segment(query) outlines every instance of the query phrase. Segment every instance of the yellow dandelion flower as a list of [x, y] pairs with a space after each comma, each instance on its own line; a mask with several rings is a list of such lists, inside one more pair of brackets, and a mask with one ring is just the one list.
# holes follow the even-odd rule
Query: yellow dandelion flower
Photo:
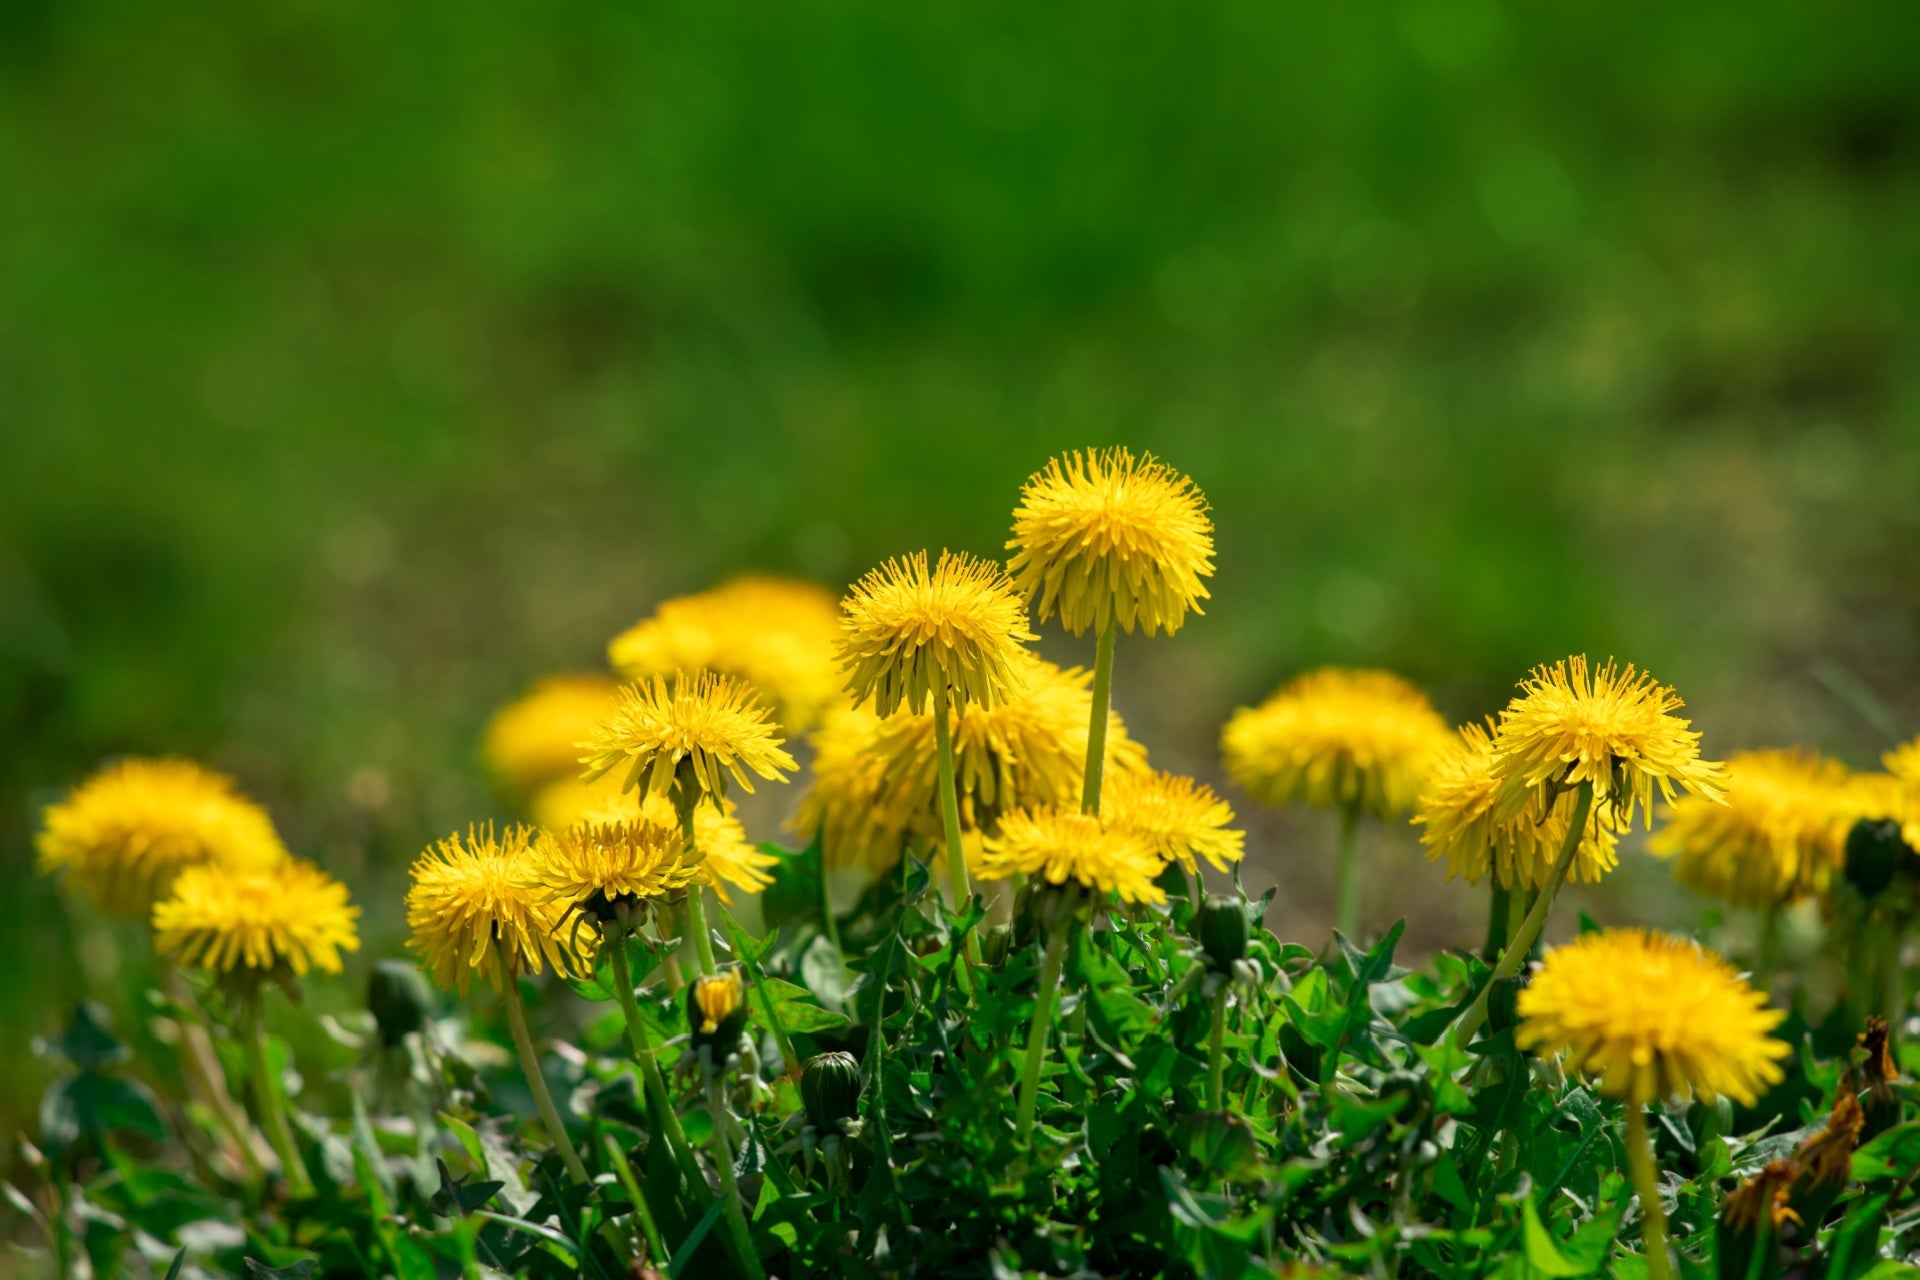
[[582, 745], [588, 754], [582, 758], [588, 781], [625, 765], [624, 790], [643, 783], [647, 794], [668, 794], [684, 767], [705, 794], [724, 797], [728, 776], [752, 793], [751, 773], [779, 782], [797, 766], [752, 688], [731, 677], [710, 672], [676, 673], [671, 680], [660, 676], [620, 689], [611, 716], [600, 724]]
[[[1460, 727], [1456, 739], [1435, 757], [1412, 821], [1424, 828], [1421, 838], [1429, 861], [1447, 860], [1447, 879], [1461, 878], [1475, 885], [1490, 874], [1501, 889], [1542, 889], [1566, 840], [1574, 805], [1572, 794], [1560, 796], [1544, 818], [1527, 812], [1502, 820], [1497, 817], [1499, 782], [1494, 775], [1492, 740], [1487, 728], [1475, 723]], [[1617, 866], [1617, 840], [1608, 820], [1611, 816], [1603, 807], [1595, 812], [1567, 873], [1571, 880], [1593, 884]]]
[[347, 887], [308, 862], [287, 858], [264, 867], [246, 870], [206, 863], [184, 870], [173, 880], [171, 896], [154, 905], [152, 919], [157, 948], [180, 964], [225, 973], [248, 971], [263, 975], [279, 969], [300, 977], [315, 969], [330, 973], [341, 972], [340, 952], [359, 949], [356, 921], [361, 909], [349, 904]]
[[745, 1004], [745, 988], [737, 969], [728, 968], [712, 975], [703, 975], [695, 980], [690, 988], [690, 1006], [699, 1013], [698, 1031], [703, 1035], [712, 1036], [739, 1014]]
[[554, 779], [539, 788], [527, 803], [526, 814], [536, 825], [550, 831], [557, 831], [585, 820], [616, 821], [631, 818], [637, 810], [634, 797], [623, 790], [624, 775], [614, 771], [587, 782], [577, 775]]
[[665, 826], [636, 819], [624, 821], [587, 821], [545, 834], [533, 844], [527, 875], [568, 910], [603, 922], [625, 904], [636, 906], [667, 896], [700, 879], [701, 870], [689, 855], [676, 823]]
[[1584, 654], [1534, 669], [1500, 717], [1495, 739], [1495, 772], [1501, 783], [1500, 817], [1510, 817], [1543, 796], [1590, 781], [1597, 801], [1608, 805], [1622, 826], [1631, 826], [1637, 806], [1644, 810], [1649, 827], [1654, 789], [1669, 801], [1684, 791], [1718, 802], [1724, 795], [1726, 775], [1722, 765], [1699, 758], [1700, 735], [1672, 712], [1685, 705], [1676, 693], [1630, 665], [1621, 670], [1612, 660], [1591, 673]]
[[1726, 762], [1727, 784], [1724, 803], [1697, 796], [1681, 796], [1667, 808], [1665, 825], [1647, 842], [1650, 853], [1673, 860], [1676, 879], [1696, 891], [1740, 907], [1759, 909], [1792, 903], [1821, 892], [1844, 865], [1845, 839], [1857, 812], [1858, 790], [1849, 771], [1839, 763], [1802, 750], [1762, 750], [1736, 754]]
[[561, 922], [567, 908], [537, 882], [531, 845], [536, 832], [525, 826], [510, 826], [497, 836], [489, 824], [472, 828], [465, 837], [451, 836], [425, 851], [413, 865], [407, 903], [412, 948], [439, 986], [465, 994], [476, 971], [497, 991], [522, 972], [541, 973], [543, 959], [564, 975], [590, 971], [590, 953], [561, 938]]
[[40, 868], [47, 873], [63, 870], [104, 913], [124, 918], [145, 918], [170, 889], [175, 876], [191, 866], [212, 865], [235, 871], [261, 871], [288, 856], [267, 812], [241, 794], [231, 778], [183, 759], [125, 759], [102, 768], [45, 811], [37, 843]]
[[618, 685], [608, 677], [595, 674], [565, 674], [543, 678], [529, 692], [496, 712], [486, 730], [481, 754], [491, 771], [506, 785], [522, 792], [556, 779], [579, 773], [579, 744], [609, 714]]
[[1229, 826], [1235, 820], [1232, 810], [1212, 789], [1187, 777], [1156, 771], [1137, 771], [1110, 776], [1102, 790], [1102, 819], [1108, 826], [1142, 835], [1162, 861], [1177, 862], [1188, 872], [1197, 872], [1197, 857], [1202, 857], [1222, 872], [1244, 857], [1244, 833]]
[[1731, 966], [1690, 940], [1637, 929], [1621, 929], [1587, 934], [1571, 944], [1550, 951], [1519, 996], [1517, 1008], [1522, 1020], [1516, 1039], [1522, 1048], [1569, 1055], [1569, 1066], [1596, 1081], [1603, 1092], [1642, 1105], [1658, 1099], [1698, 1097], [1709, 1102], [1723, 1096], [1750, 1107], [1783, 1073], [1777, 1062], [1789, 1054], [1789, 1046], [1769, 1034], [1784, 1018]]
[[1852, 817], [1895, 822], [1900, 826], [1902, 839], [1910, 847], [1920, 850], [1920, 784], [1892, 773], [1855, 775], [1852, 791], [1851, 803]]
[[840, 636], [840, 612], [834, 596], [814, 584], [761, 576], [743, 576], [706, 592], [665, 601], [654, 613], [614, 639], [608, 649], [609, 664], [625, 679], [634, 681], [682, 670], [709, 669], [748, 681], [773, 703], [780, 723], [788, 735], [804, 731], [840, 696], [836, 649]]
[[846, 688], [856, 701], [870, 700], [882, 717], [893, 715], [903, 702], [915, 714], [928, 710], [930, 696], [952, 696], [955, 706], [995, 707], [1020, 690], [1032, 659], [1024, 644], [1036, 637], [1028, 630], [1025, 606], [1000, 566], [966, 554], [943, 552], [930, 573], [925, 551], [889, 561], [857, 582], [842, 604], [841, 669], [848, 674]]
[[1387, 818], [1408, 812], [1417, 801], [1431, 760], [1450, 742], [1449, 728], [1419, 689], [1396, 675], [1381, 671], [1323, 668], [1300, 676], [1257, 707], [1237, 710], [1223, 730], [1221, 743], [1225, 766], [1233, 780], [1257, 800], [1275, 806], [1298, 802], [1325, 808], [1353, 808]]
[[1883, 764], [1888, 773], [1910, 784], [1920, 786], [1920, 736], [1903, 744], [1886, 753], [1883, 757]]
[[[717, 804], [704, 797], [695, 810], [695, 882], [711, 886], [723, 904], [732, 906], [731, 888], [757, 894], [773, 882], [770, 872], [781, 860], [750, 841], [739, 819], [734, 801], [724, 798]], [[552, 830], [584, 822], [599, 823], [639, 822], [658, 829], [662, 837], [684, 844], [684, 829], [674, 805], [666, 796], [645, 795], [636, 808], [632, 797], [621, 792], [615, 779], [607, 777], [588, 783], [551, 784], [535, 797], [533, 812], [536, 821]]]
[[1081, 812], [1054, 809], [1015, 810], [1002, 817], [996, 834], [985, 837], [978, 865], [979, 874], [986, 879], [1006, 879], [1018, 873], [1057, 885], [1072, 881], [1099, 894], [1116, 893], [1124, 902], [1164, 902], [1165, 894], [1154, 882], [1166, 866], [1146, 837], [1134, 831], [1105, 827], [1098, 817]]
[[1148, 635], [1177, 632], [1189, 611], [1199, 614], [1208, 593], [1201, 579], [1213, 574], [1213, 530], [1204, 496], [1192, 480], [1147, 454], [1137, 459], [1127, 449], [1081, 450], [1053, 460], [1026, 482], [1014, 520], [1009, 569], [1020, 591], [1036, 603], [1036, 617], [1043, 622], [1057, 610], [1066, 631], [1077, 636], [1115, 621], [1130, 634], [1140, 625]]

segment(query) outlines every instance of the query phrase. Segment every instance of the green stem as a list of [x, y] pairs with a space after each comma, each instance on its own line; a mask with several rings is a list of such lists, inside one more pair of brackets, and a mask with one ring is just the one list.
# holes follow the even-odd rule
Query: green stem
[[1098, 638], [1083, 788], [1083, 811], [1097, 815], [1100, 811], [1103, 770], [1110, 708], [1111, 688], [1117, 626], [1114, 618], [1109, 616], [1099, 632]]
[[1630, 1100], [1626, 1105], [1627, 1152], [1631, 1179], [1640, 1202], [1643, 1216], [1643, 1254], [1649, 1280], [1668, 1280], [1669, 1272], [1666, 1241], [1666, 1222], [1664, 1208], [1660, 1197], [1655, 1162], [1643, 1104]]
[[1338, 882], [1336, 920], [1339, 931], [1350, 940], [1357, 939], [1362, 913], [1362, 893], [1357, 838], [1359, 807], [1357, 801], [1346, 804], [1341, 810], [1338, 857]]
[[[690, 886], [686, 898], [690, 931], [693, 935], [695, 949], [703, 975], [712, 976], [717, 972], [704, 907], [704, 879]], [[699, 862], [699, 852], [696, 831], [695, 812], [698, 802], [698, 796], [692, 803], [682, 803], [680, 815], [688, 859]]]
[[1197, 927], [1198, 918], [1204, 906], [1205, 894], [1203, 883], [1203, 873], [1197, 860], [1193, 868], [1187, 875], [1187, 884], [1189, 900], [1193, 914], [1191, 927]]
[[155, 962], [166, 995], [178, 1014], [183, 1072], [189, 1093], [205, 1103], [234, 1149], [248, 1177], [257, 1183], [265, 1174], [256, 1146], [256, 1138], [243, 1111], [232, 1097], [212, 1042], [204, 1012], [196, 1002], [179, 970], [166, 958], [156, 953]]
[[521, 1064], [548, 1136], [560, 1154], [571, 1176], [582, 1186], [592, 1181], [570, 1139], [552, 1098], [529, 1032], [516, 976], [508, 974], [505, 992], [509, 1026], [521, 1060]]
[[1017, 1140], [1024, 1143], [1030, 1134], [1036, 1113], [1038, 1089], [1062, 970], [1064, 965], [1068, 930], [1071, 922], [1063, 922], [1055, 930], [1044, 952], [1018, 1102], [1016, 1125]]
[[1756, 977], [1764, 984], [1778, 966], [1778, 955], [1780, 939], [1780, 910], [1777, 904], [1770, 903], [1762, 909], [1756, 966], [1758, 971]]
[[627, 1192], [634, 1206], [636, 1217], [641, 1221], [649, 1251], [649, 1261], [666, 1264], [670, 1259], [647, 1201], [629, 1162], [617, 1141], [610, 1135], [604, 1135], [604, 1145], [609, 1164]]
[[1210, 1034], [1209, 1055], [1208, 1105], [1210, 1111], [1221, 1111], [1224, 1106], [1224, 1073], [1225, 1063], [1224, 1040], [1227, 1010], [1231, 993], [1231, 984], [1221, 980], [1219, 991], [1215, 995]]
[[1500, 884], [1496, 873], [1490, 882], [1491, 889], [1486, 938], [1481, 956], [1490, 963], [1495, 962], [1505, 947], [1512, 921], [1511, 901], [1514, 895], [1513, 890]]
[[[933, 711], [938, 763], [938, 789], [945, 836], [950, 886], [955, 912], [964, 912], [972, 896], [959, 823], [954, 759], [951, 732], [949, 698], [944, 690], [935, 695]], [[967, 929], [964, 939], [964, 947], [969, 966], [981, 963], [979, 941], [973, 930]]]
[[764, 1280], [765, 1274], [753, 1244], [750, 1230], [745, 1216], [733, 1166], [733, 1152], [727, 1134], [728, 1117], [721, 1094], [722, 1078], [716, 1073], [709, 1087], [709, 1106], [712, 1122], [714, 1153], [722, 1187], [724, 1210], [740, 1261], [750, 1280]]
[[706, 1181], [695, 1160], [657, 1064], [636, 999], [624, 945], [615, 942], [610, 951], [613, 977], [617, 996], [627, 1025], [630, 1042], [642, 1076], [643, 1086], [658, 1116], [663, 1135], [671, 1153], [692, 1187], [706, 1189]]
[[815, 844], [819, 851], [819, 877], [820, 907], [824, 930], [836, 953], [844, 960], [844, 950], [833, 904], [829, 871], [824, 844], [816, 839]]
[[1541, 932], [1554, 900], [1565, 880], [1585, 831], [1594, 800], [1592, 783], [1588, 781], [1579, 784], [1574, 810], [1563, 846], [1537, 898], [1517, 931], [1509, 939], [1494, 972], [1456, 1028], [1457, 1044], [1467, 1046], [1486, 1020], [1492, 991], [1497, 984], [1516, 976]]
[[245, 1045], [258, 1108], [270, 1142], [278, 1155], [291, 1192], [297, 1198], [312, 1197], [314, 1186], [298, 1150], [286, 1112], [279, 1077], [270, 1067], [259, 993], [255, 994], [246, 1001], [246, 1022]]

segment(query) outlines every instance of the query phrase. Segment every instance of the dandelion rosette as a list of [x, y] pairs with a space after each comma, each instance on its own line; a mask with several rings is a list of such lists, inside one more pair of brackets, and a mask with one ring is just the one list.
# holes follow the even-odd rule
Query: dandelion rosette
[[659, 676], [620, 688], [612, 712], [581, 745], [587, 781], [624, 766], [623, 791], [640, 787], [649, 795], [666, 795], [675, 790], [683, 768], [701, 793], [724, 797], [729, 777], [752, 793], [751, 774], [778, 782], [797, 767], [752, 687], [729, 676], [704, 671], [692, 674], [676, 673], [671, 679]]
[[1596, 801], [1608, 806], [1622, 827], [1631, 826], [1638, 807], [1651, 825], [1651, 801], [1656, 790], [1669, 802], [1683, 791], [1717, 803], [1724, 798], [1726, 775], [1722, 765], [1699, 758], [1700, 734], [1672, 712], [1685, 705], [1674, 691], [1631, 665], [1621, 668], [1612, 660], [1592, 672], [1584, 655], [1576, 655], [1547, 667], [1535, 668], [1499, 719], [1494, 741], [1495, 773], [1501, 784], [1499, 816], [1504, 819], [1582, 783], [1591, 783]]
[[[1487, 727], [1470, 723], [1460, 728], [1453, 743], [1436, 755], [1412, 822], [1423, 827], [1421, 838], [1429, 861], [1446, 860], [1448, 879], [1460, 878], [1475, 886], [1490, 874], [1500, 888], [1534, 890], [1544, 887], [1567, 837], [1574, 805], [1571, 794], [1559, 796], [1544, 817], [1527, 812], [1502, 820], [1497, 817], [1499, 783], [1494, 774], [1492, 737]], [[1607, 809], [1597, 810], [1582, 837], [1567, 875], [1577, 883], [1595, 883], [1618, 865], [1617, 842]]]
[[341, 952], [359, 949], [356, 922], [361, 910], [350, 904], [346, 886], [308, 862], [287, 857], [266, 867], [246, 870], [208, 863], [183, 870], [173, 881], [171, 895], [154, 906], [152, 920], [157, 948], [180, 964], [226, 974], [269, 975], [279, 970], [300, 978], [315, 969], [331, 974], [342, 971]]
[[1726, 762], [1727, 784], [1724, 804], [1701, 796], [1681, 796], [1666, 809], [1666, 822], [1647, 843], [1654, 855], [1674, 859], [1674, 875], [1685, 886], [1735, 906], [1758, 909], [1789, 904], [1822, 892], [1844, 865], [1846, 837], [1859, 808], [1859, 790], [1851, 773], [1837, 762], [1803, 750], [1762, 750], [1736, 754]]
[[578, 914], [605, 926], [623, 911], [641, 907], [678, 892], [701, 877], [701, 868], [690, 858], [677, 824], [663, 827], [636, 819], [607, 821], [587, 820], [540, 836], [533, 845], [528, 874], [553, 898], [564, 904], [566, 915]]
[[413, 864], [407, 902], [410, 946], [441, 988], [467, 993], [473, 973], [479, 973], [497, 991], [522, 972], [541, 973], [544, 960], [564, 975], [590, 972], [590, 953], [562, 937], [561, 923], [567, 907], [535, 878], [534, 829], [515, 824], [497, 834], [489, 824], [471, 828], [464, 838], [452, 835], [425, 851]]
[[807, 730], [840, 695], [836, 648], [841, 633], [838, 603], [828, 591], [810, 583], [752, 575], [733, 579], [711, 590], [662, 602], [651, 616], [616, 637], [607, 648], [610, 665], [627, 681], [686, 670], [709, 669], [748, 681], [773, 703], [780, 724], [788, 735]]
[[1450, 741], [1449, 727], [1418, 688], [1397, 675], [1381, 671], [1323, 668], [1298, 677], [1257, 707], [1237, 709], [1223, 730], [1221, 744], [1225, 768], [1236, 783], [1261, 803], [1277, 806], [1298, 802], [1321, 808], [1354, 808], [1385, 818], [1409, 812], [1420, 794], [1431, 761]]
[[262, 870], [285, 860], [288, 855], [266, 811], [240, 793], [231, 778], [183, 759], [127, 759], [104, 767], [45, 810], [37, 846], [42, 872], [63, 871], [104, 913], [123, 918], [146, 918], [183, 870], [206, 864], [237, 872]]
[[1028, 628], [1025, 605], [1000, 566], [966, 554], [943, 551], [930, 573], [925, 552], [889, 561], [860, 580], [842, 603], [841, 669], [847, 674], [846, 689], [858, 703], [870, 700], [879, 716], [890, 717], [903, 705], [916, 714], [929, 709], [929, 698], [951, 696], [955, 706], [997, 707], [1023, 688], [1033, 658], [1024, 645], [1035, 638]]
[[1197, 858], [1202, 858], [1224, 872], [1244, 857], [1245, 833], [1232, 827], [1234, 812], [1212, 789], [1188, 777], [1155, 771], [1136, 771], [1116, 774], [1103, 786], [1101, 817], [1107, 826], [1143, 836], [1161, 861], [1178, 863], [1188, 872], [1197, 872]]
[[1020, 810], [1003, 815], [996, 833], [985, 838], [977, 869], [983, 878], [999, 880], [1021, 874], [1057, 886], [1072, 882], [1102, 895], [1114, 893], [1127, 902], [1164, 902], [1165, 894], [1154, 882], [1166, 866], [1147, 838], [1134, 831], [1109, 828], [1096, 816], [1081, 812], [1052, 809]]
[[1769, 1034], [1784, 1017], [1730, 965], [1690, 940], [1636, 928], [1591, 933], [1549, 952], [1518, 997], [1518, 1044], [1525, 1049], [1568, 1055], [1572, 1068], [1597, 1081], [1602, 1092], [1640, 1104], [1662, 1099], [1698, 1097], [1708, 1102], [1724, 1096], [1748, 1107], [1783, 1074], [1777, 1062], [1789, 1054], [1788, 1045]]
[[1202, 579], [1213, 574], [1213, 528], [1204, 496], [1190, 478], [1146, 454], [1137, 459], [1129, 450], [1080, 450], [1052, 460], [1024, 484], [1007, 548], [1013, 552], [1008, 567], [1020, 591], [1033, 601], [1039, 622], [1058, 612], [1065, 630], [1075, 635], [1116, 622], [1131, 635], [1138, 625], [1149, 635], [1175, 632], [1208, 595]]
[[578, 772], [580, 751], [577, 744], [608, 716], [618, 685], [605, 675], [578, 673], [545, 677], [520, 698], [497, 711], [484, 733], [482, 756], [493, 774], [515, 790], [524, 792]]

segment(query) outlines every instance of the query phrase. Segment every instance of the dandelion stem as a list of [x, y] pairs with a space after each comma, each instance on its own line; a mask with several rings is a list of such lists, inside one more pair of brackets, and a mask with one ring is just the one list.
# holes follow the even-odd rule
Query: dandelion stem
[[298, 1199], [314, 1195], [314, 1187], [307, 1169], [299, 1153], [286, 1112], [279, 1075], [270, 1067], [259, 993], [255, 994], [246, 1001], [245, 1019], [247, 1023], [244, 1040], [258, 1108], [269, 1140], [278, 1156], [292, 1194]]
[[155, 962], [166, 997], [176, 1008], [180, 1031], [183, 1072], [190, 1093], [204, 1101], [233, 1146], [248, 1176], [257, 1182], [265, 1173], [256, 1147], [258, 1138], [252, 1131], [245, 1114], [231, 1095], [205, 1022], [205, 1013], [195, 1001], [179, 970], [164, 957], [156, 954]]
[[1769, 978], [1777, 966], [1780, 935], [1780, 912], [1778, 904], [1770, 903], [1762, 909], [1756, 966], [1759, 978], [1763, 983]]
[[[690, 931], [693, 935], [695, 950], [703, 975], [712, 976], [717, 972], [704, 906], [704, 882], [696, 881], [689, 889], [686, 899]], [[699, 850], [696, 832], [695, 811], [698, 801], [696, 796], [694, 801], [681, 804], [681, 818], [687, 855], [691, 861], [699, 861]]]
[[722, 1075], [715, 1073], [709, 1086], [709, 1108], [711, 1113], [715, 1159], [721, 1181], [724, 1210], [740, 1261], [750, 1280], [764, 1280], [765, 1275], [745, 1217], [733, 1165], [733, 1153], [727, 1131], [729, 1119], [722, 1094]]
[[1496, 962], [1505, 946], [1512, 921], [1512, 902], [1514, 891], [1500, 883], [1496, 875], [1492, 880], [1486, 939], [1481, 956], [1490, 963]]
[[844, 951], [833, 903], [831, 883], [823, 841], [816, 840], [815, 845], [819, 855], [818, 873], [819, 877], [820, 907], [824, 931], [836, 954], [844, 961]]
[[1640, 1202], [1643, 1220], [1643, 1254], [1649, 1280], [1668, 1280], [1669, 1272], [1666, 1241], [1666, 1218], [1659, 1191], [1655, 1161], [1643, 1104], [1630, 1100], [1626, 1105], [1627, 1153], [1631, 1179]]
[[1223, 980], [1215, 996], [1212, 1017], [1209, 1050], [1208, 1109], [1217, 1112], [1224, 1108], [1224, 1072], [1225, 1064], [1224, 1039], [1227, 1010], [1231, 993], [1231, 984]]
[[[933, 710], [938, 762], [938, 789], [944, 829], [950, 885], [955, 912], [964, 912], [972, 897], [959, 823], [954, 761], [948, 696], [943, 690], [935, 695]], [[964, 948], [969, 965], [978, 965], [981, 961], [979, 942], [972, 930], [967, 929], [964, 940]]]
[[1111, 614], [1101, 626], [1098, 637], [1083, 787], [1083, 811], [1096, 815], [1100, 812], [1102, 780], [1110, 706], [1117, 623]]
[[1579, 786], [1567, 836], [1546, 881], [1532, 907], [1516, 932], [1509, 938], [1491, 977], [1456, 1027], [1457, 1043], [1463, 1046], [1469, 1043], [1485, 1022], [1492, 992], [1496, 985], [1516, 975], [1541, 933], [1554, 900], [1565, 880], [1586, 828], [1594, 799], [1592, 783], [1584, 780]]
[[603, 1135], [603, 1141], [609, 1164], [627, 1192], [644, 1231], [650, 1261], [664, 1263], [670, 1259], [648, 1203], [625, 1154], [612, 1135]]
[[1063, 922], [1054, 931], [1044, 951], [1018, 1102], [1016, 1125], [1017, 1140], [1025, 1143], [1031, 1131], [1036, 1111], [1038, 1090], [1065, 954], [1069, 922]]
[[1357, 838], [1359, 807], [1357, 801], [1346, 804], [1341, 810], [1338, 860], [1338, 881], [1336, 919], [1338, 930], [1349, 939], [1356, 939], [1361, 922], [1362, 898]]
[[505, 991], [509, 1027], [521, 1060], [521, 1064], [548, 1136], [560, 1154], [571, 1176], [582, 1186], [592, 1181], [569, 1137], [553, 1101], [529, 1032], [516, 978], [509, 974]]
[[658, 1115], [663, 1137], [691, 1186], [706, 1190], [706, 1180], [692, 1154], [660, 1072], [634, 993], [634, 986], [624, 946], [617, 943], [610, 948], [612, 971], [616, 993], [626, 1022], [631, 1045], [642, 1076], [643, 1085]]

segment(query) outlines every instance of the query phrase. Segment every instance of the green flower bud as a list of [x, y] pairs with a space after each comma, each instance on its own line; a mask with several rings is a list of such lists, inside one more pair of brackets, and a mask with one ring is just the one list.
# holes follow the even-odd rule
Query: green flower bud
[[1245, 958], [1249, 936], [1249, 924], [1245, 906], [1240, 900], [1219, 895], [1209, 895], [1198, 915], [1195, 932], [1212, 968], [1221, 972], [1229, 972], [1235, 963]]
[[389, 958], [378, 962], [369, 976], [368, 1005], [376, 1021], [382, 1043], [388, 1048], [397, 1047], [408, 1033], [422, 1030], [428, 1020], [433, 1003], [432, 993], [419, 969], [412, 962]]
[[805, 1064], [799, 1091], [809, 1119], [816, 1128], [830, 1132], [838, 1132], [844, 1122], [857, 1114], [861, 1083], [859, 1067], [854, 1058], [846, 1052], [830, 1052], [815, 1056]]
[[997, 969], [1004, 965], [1013, 948], [1014, 936], [1012, 928], [1008, 925], [996, 925], [986, 931], [982, 939], [982, 954], [983, 962], [987, 967]]
[[1901, 837], [1900, 824], [1889, 820], [1861, 819], [1850, 829], [1845, 848], [1845, 878], [1864, 898], [1873, 899], [1890, 886], [1902, 862], [1911, 852]]
[[748, 1018], [745, 989], [738, 970], [726, 969], [715, 975], [696, 978], [687, 988], [687, 1008], [694, 1049], [712, 1045], [722, 1057], [735, 1048]]

